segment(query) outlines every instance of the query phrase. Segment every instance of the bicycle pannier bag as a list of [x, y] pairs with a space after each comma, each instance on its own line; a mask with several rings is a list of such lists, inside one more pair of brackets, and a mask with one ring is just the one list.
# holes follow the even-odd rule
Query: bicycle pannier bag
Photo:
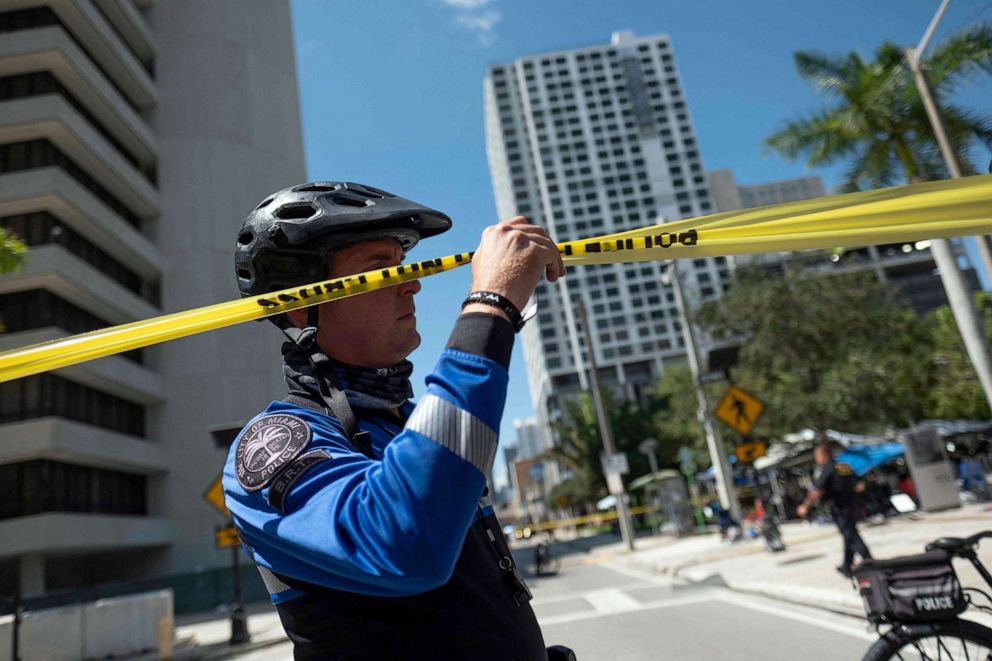
[[944, 551], [934, 551], [923, 554], [878, 561], [866, 561], [855, 569], [854, 577], [860, 590], [870, 622], [922, 622], [954, 618], [967, 608], [967, 601], [949, 556]]

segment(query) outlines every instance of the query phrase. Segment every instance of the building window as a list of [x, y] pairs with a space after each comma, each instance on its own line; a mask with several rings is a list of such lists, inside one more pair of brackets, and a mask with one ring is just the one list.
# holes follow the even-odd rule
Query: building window
[[[17, 332], [55, 326], [71, 333], [82, 333], [109, 327], [111, 324], [44, 289], [36, 289], [0, 294], [0, 322], [5, 332]], [[120, 355], [138, 363], [142, 363], [142, 351], [138, 349]]]
[[145, 410], [142, 406], [50, 373], [46, 373], [0, 383], [0, 424], [52, 416], [60, 417], [140, 437], [144, 435], [145, 421]]
[[135, 273], [48, 212], [36, 212], [0, 218], [0, 228], [11, 231], [19, 237], [29, 246], [57, 244], [97, 269], [126, 288], [144, 298], [157, 307], [159, 303], [156, 287], [146, 283]]
[[32, 515], [48, 512], [68, 512], [141, 516], [148, 514], [146, 476], [47, 460], [35, 460], [0, 466], [0, 494], [0, 519]]
[[154, 166], [142, 167], [134, 157], [96, 118], [52, 73], [45, 71], [4, 77], [0, 77], [0, 101], [53, 94], [57, 94], [73, 107], [83, 118], [115, 148], [117, 152], [154, 184], [157, 175]]
[[[36, 8], [23, 9], [0, 13], [0, 33], [34, 29], [37, 28], [57, 26], [64, 30], [71, 40], [88, 56], [91, 61], [104, 75], [106, 79], [115, 89], [124, 101], [134, 109], [138, 110], [130, 99], [117, 84], [105, 71], [83, 42], [76, 37], [72, 30], [61, 21], [52, 9], [48, 7], [34, 7]], [[148, 66], [142, 63], [150, 73]]]
[[142, 220], [134, 213], [120, 202], [108, 191], [99, 184], [77, 164], [46, 139], [0, 145], [0, 173], [13, 172], [45, 167], [56, 166], [60, 168], [73, 178], [131, 225], [140, 229]]

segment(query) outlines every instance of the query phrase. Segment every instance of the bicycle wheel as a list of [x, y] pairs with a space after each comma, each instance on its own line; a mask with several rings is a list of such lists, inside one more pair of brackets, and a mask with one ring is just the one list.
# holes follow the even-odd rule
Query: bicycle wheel
[[871, 647], [863, 658], [863, 661], [885, 661], [891, 659], [919, 661], [992, 661], [992, 629], [967, 620], [954, 619], [943, 622], [915, 625], [898, 625], [884, 635]]

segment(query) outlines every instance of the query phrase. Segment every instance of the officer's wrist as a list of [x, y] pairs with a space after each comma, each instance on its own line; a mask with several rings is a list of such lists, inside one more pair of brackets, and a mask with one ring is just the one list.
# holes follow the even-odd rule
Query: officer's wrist
[[479, 303], [469, 303], [463, 307], [461, 312], [462, 314], [479, 313], [483, 313], [493, 315], [504, 319], [508, 322], [511, 321], [506, 312], [499, 308]]
[[495, 309], [481, 304], [479, 311], [470, 311], [468, 305], [458, 319], [446, 347], [453, 349], [482, 356], [490, 359], [508, 369], [515, 335], [515, 330], [509, 320], [503, 316], [490, 312]]

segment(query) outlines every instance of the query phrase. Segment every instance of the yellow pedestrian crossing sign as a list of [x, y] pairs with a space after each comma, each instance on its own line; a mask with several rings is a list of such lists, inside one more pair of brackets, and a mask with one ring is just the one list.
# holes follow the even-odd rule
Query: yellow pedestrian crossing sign
[[218, 475], [216, 479], [211, 484], [203, 494], [203, 498], [218, 511], [225, 516], [230, 517], [231, 515], [225, 504], [224, 495], [222, 484], [222, 475]]
[[715, 413], [716, 417], [743, 435], [747, 435], [764, 409], [764, 405], [759, 399], [736, 386], [731, 386], [717, 407]]

